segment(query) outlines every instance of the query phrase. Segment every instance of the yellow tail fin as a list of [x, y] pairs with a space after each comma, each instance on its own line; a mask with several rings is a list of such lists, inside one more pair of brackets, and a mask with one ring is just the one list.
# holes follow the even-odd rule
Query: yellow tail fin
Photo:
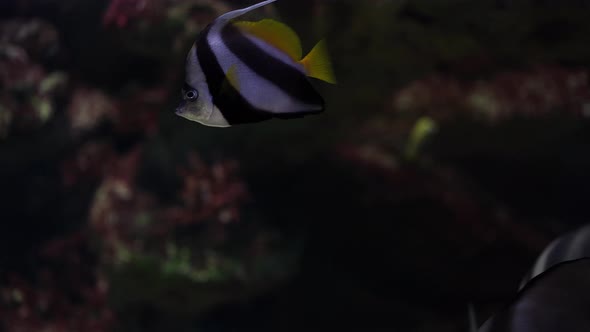
[[324, 81], [329, 83], [336, 84], [336, 81], [332, 67], [332, 64], [329, 58], [328, 51], [326, 45], [325, 40], [322, 40], [316, 44], [316, 45], [300, 62], [304, 65], [307, 75]]

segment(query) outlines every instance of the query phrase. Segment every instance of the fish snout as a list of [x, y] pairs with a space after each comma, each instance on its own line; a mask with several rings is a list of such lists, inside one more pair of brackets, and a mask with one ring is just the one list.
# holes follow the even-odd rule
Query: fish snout
[[181, 115], [185, 112], [186, 108], [186, 101], [182, 100], [175, 109], [175, 114], [180, 115]]

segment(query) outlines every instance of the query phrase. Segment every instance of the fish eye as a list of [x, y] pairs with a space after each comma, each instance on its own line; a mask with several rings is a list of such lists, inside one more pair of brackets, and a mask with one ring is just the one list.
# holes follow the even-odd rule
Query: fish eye
[[185, 99], [187, 99], [191, 101], [193, 101], [197, 99], [199, 94], [197, 90], [192, 89], [185, 92], [184, 97], [185, 95]]

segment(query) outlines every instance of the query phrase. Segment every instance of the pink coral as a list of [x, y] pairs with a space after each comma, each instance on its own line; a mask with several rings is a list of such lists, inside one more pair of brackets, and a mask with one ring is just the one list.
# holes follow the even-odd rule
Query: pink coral
[[68, 113], [72, 129], [75, 131], [83, 131], [88, 130], [98, 125], [102, 121], [108, 119], [112, 119], [117, 116], [118, 111], [114, 100], [99, 90], [91, 88], [81, 87], [73, 91], [70, 103], [68, 107]]
[[137, 19], [146, 19], [150, 21], [156, 21], [161, 20], [166, 12], [166, 8], [167, 2], [163, 0], [112, 0], [103, 17], [103, 25], [108, 26], [114, 24], [119, 28], [123, 28], [129, 25], [133, 21]]
[[63, 161], [61, 165], [62, 175], [64, 186], [70, 187], [82, 181], [101, 179], [109, 165], [111, 164], [114, 157], [114, 153], [111, 147], [105, 143], [93, 142], [82, 145], [74, 156]]
[[107, 301], [108, 291], [108, 282], [93, 266], [85, 263], [89, 258], [82, 256], [88, 243], [85, 234], [79, 233], [71, 236], [55, 240], [47, 244], [42, 250], [42, 255], [51, 263], [58, 264], [61, 268], [42, 268], [35, 282], [25, 280], [16, 275], [11, 275], [6, 283], [0, 287], [0, 326], [4, 326], [7, 331], [15, 332], [44, 331], [66, 332], [75, 330], [93, 332], [104, 332], [112, 330], [115, 319], [113, 312], [109, 309]]
[[451, 77], [435, 76], [414, 82], [396, 93], [392, 102], [393, 109], [397, 111], [422, 111], [437, 119], [444, 119], [459, 113], [465, 113], [493, 121], [501, 120], [514, 115], [529, 116], [538, 116], [557, 111], [561, 111], [586, 117], [590, 108], [590, 83], [588, 79], [590, 73], [585, 69], [568, 68], [556, 66], [538, 66], [525, 71], [500, 73], [490, 79], [485, 79], [469, 82], [464, 82]]
[[[195, 154], [190, 154], [187, 165], [178, 169], [182, 184], [178, 194], [179, 205], [173, 206], [161, 202], [156, 195], [138, 187], [136, 181], [138, 171], [143, 155], [141, 146], [119, 156], [103, 144], [91, 143], [82, 147], [68, 167], [76, 172], [67, 174], [67, 184], [73, 186], [79, 183], [79, 179], [89, 175], [102, 179], [91, 204], [87, 229], [47, 242], [40, 250], [40, 257], [49, 264], [43, 268], [37, 281], [26, 280], [15, 275], [0, 287], [0, 326], [6, 326], [10, 332], [39, 330], [62, 332], [76, 330], [94, 332], [111, 331], [115, 322], [115, 316], [107, 303], [109, 283], [101, 271], [106, 267], [118, 263], [120, 249], [139, 254], [149, 251], [164, 253], [165, 248], [159, 239], [168, 238], [181, 226], [216, 219], [220, 225], [237, 220], [239, 204], [247, 197], [245, 186], [236, 175], [238, 166], [234, 161], [220, 162], [208, 166]], [[214, 241], [223, 241], [226, 233], [218, 228]], [[103, 163], [99, 168], [93, 167], [94, 163]]]

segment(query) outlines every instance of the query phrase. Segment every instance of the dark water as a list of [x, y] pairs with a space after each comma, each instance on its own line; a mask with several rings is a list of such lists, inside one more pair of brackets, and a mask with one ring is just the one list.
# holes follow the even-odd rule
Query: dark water
[[313, 83], [326, 99], [327, 110], [323, 114], [292, 120], [275, 120], [223, 129], [202, 126], [174, 115], [182, 84], [185, 56], [198, 32], [220, 13], [254, 3], [250, 1], [96, 0], [33, 0], [0, 2], [0, 323], [4, 331], [163, 331], [283, 331], [357, 329], [372, 331], [467, 331], [467, 304], [474, 304], [479, 324], [513, 298], [520, 280], [551, 239], [588, 222], [590, 128], [589, 7], [585, 1], [386, 1], [280, 0], [253, 16], [279, 18], [300, 34], [305, 54], [320, 38], [326, 38], [339, 84]]

